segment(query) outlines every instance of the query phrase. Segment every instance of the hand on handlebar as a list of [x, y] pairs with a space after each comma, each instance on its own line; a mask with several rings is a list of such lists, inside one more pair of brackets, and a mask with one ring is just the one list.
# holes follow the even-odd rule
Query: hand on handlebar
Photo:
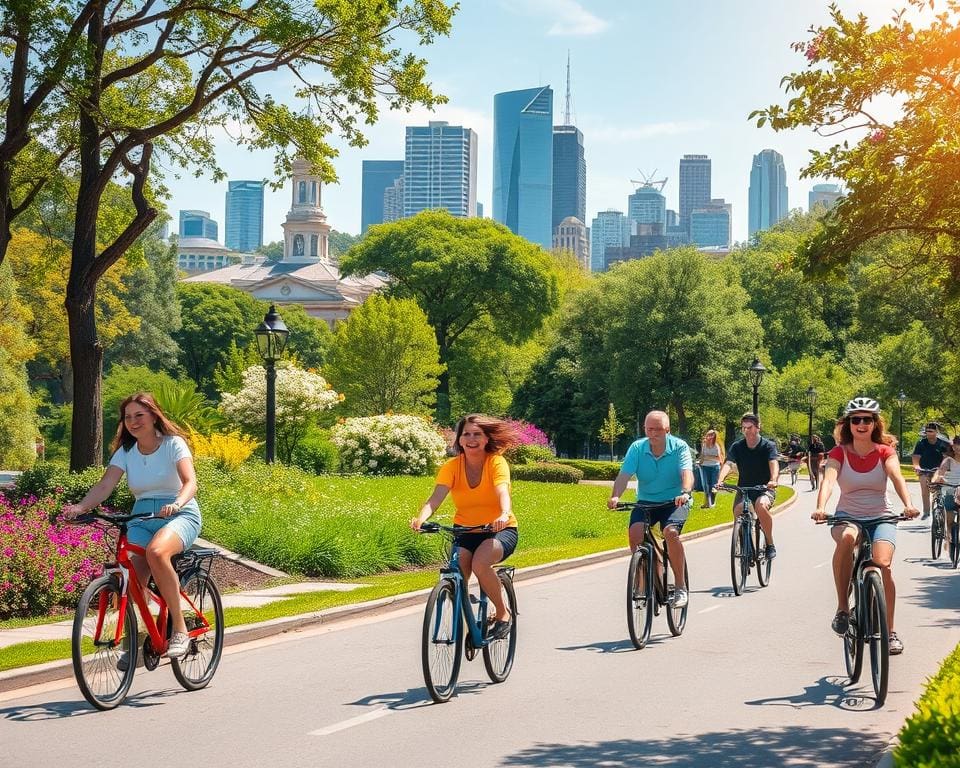
[[914, 519], [920, 515], [920, 511], [911, 506], [904, 508], [903, 515], [908, 519]]
[[498, 532], [507, 527], [510, 518], [508, 513], [504, 512], [496, 519], [489, 524], [490, 529], [494, 532]]
[[62, 516], [67, 520], [72, 520], [86, 512], [80, 503], [75, 504], [68, 504], [63, 506], [61, 510]]
[[825, 510], [821, 509], [816, 509], [811, 515], [811, 519], [818, 523], [822, 523], [827, 520], [828, 516]]
[[612, 510], [616, 509], [619, 502], [619, 496], [611, 496], [607, 501], [607, 505], [608, 509]]

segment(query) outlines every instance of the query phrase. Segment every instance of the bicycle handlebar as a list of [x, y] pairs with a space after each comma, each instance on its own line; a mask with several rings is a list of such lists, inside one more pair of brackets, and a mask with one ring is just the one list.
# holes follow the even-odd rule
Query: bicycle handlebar
[[915, 473], [918, 475], [927, 475], [932, 476], [939, 470], [935, 469], [914, 468]]
[[899, 522], [911, 519], [902, 514], [888, 515], [861, 521], [853, 518], [846, 517], [844, 518], [838, 518], [834, 515], [827, 516], [824, 520], [814, 522], [818, 525], [822, 524], [835, 525], [852, 523], [860, 527], [868, 523], [889, 522]]
[[419, 529], [419, 533], [432, 533], [447, 532], [455, 535], [464, 533], [479, 532], [493, 532], [491, 525], [471, 526], [465, 526], [455, 525], [449, 526], [434, 522], [423, 522]]
[[117, 526], [127, 523], [135, 519], [149, 519], [157, 516], [153, 513], [142, 513], [138, 514], [134, 513], [124, 514], [107, 514], [95, 509], [84, 513], [74, 518], [64, 521], [68, 524], [86, 524], [91, 523], [98, 519]]
[[763, 484], [743, 487], [726, 483], [722, 485], [715, 486], [715, 490], [729, 492], [739, 492], [743, 493], [751, 491], [769, 491], [774, 490]]
[[619, 502], [612, 511], [631, 511], [638, 508], [642, 511], [651, 511], [663, 508], [676, 506], [674, 500], [667, 500], [669, 501], [646, 503], [638, 501], [626, 502]]

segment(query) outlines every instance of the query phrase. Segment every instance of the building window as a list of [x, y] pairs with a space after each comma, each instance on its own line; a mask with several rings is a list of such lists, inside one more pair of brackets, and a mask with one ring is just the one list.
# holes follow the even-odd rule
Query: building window
[[311, 257], [318, 258], [318, 244], [319, 238], [317, 234], [312, 234], [310, 240], [310, 253]]

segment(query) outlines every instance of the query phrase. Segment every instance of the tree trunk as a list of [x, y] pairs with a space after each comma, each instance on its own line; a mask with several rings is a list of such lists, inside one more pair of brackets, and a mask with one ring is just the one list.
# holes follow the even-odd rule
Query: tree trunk
[[677, 425], [676, 434], [684, 437], [687, 433], [687, 418], [682, 400], [678, 397], [674, 397], [672, 403], [673, 407], [676, 409], [677, 419]]
[[437, 424], [451, 426], [450, 380], [449, 371], [449, 350], [444, 339], [445, 333], [439, 328], [436, 333], [439, 350], [439, 360], [445, 369], [439, 374], [436, 392], [436, 402], [435, 411]]
[[73, 400], [70, 468], [73, 472], [101, 464], [103, 453], [101, 383], [103, 348], [97, 336], [94, 311], [93, 295], [86, 300], [69, 292], [66, 304], [70, 334], [70, 345], [73, 373], [74, 402]]

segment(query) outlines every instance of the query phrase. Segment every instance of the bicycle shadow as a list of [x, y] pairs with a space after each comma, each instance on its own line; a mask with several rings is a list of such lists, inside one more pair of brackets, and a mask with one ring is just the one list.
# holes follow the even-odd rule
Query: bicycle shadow
[[786, 706], [795, 709], [817, 706], [830, 706], [847, 711], [866, 711], [877, 708], [875, 697], [847, 690], [847, 678], [838, 676], [824, 676], [811, 685], [805, 686], [802, 692], [791, 695], [768, 697], [743, 702], [751, 706]]
[[[633, 652], [637, 650], [629, 639], [622, 639], [613, 641], [599, 641], [576, 645], [556, 647], [556, 650], [565, 651], [582, 651], [586, 650], [604, 654], [613, 653]], [[663, 640], [651, 637], [648, 645], [656, 645]]]
[[[434, 703], [425, 687], [422, 686], [401, 691], [386, 693], [372, 694], [347, 703], [352, 706], [383, 708], [400, 711], [432, 706]], [[478, 694], [493, 684], [486, 681], [478, 680], [467, 680], [457, 682], [454, 698], [468, 694]]]
[[[85, 700], [81, 698], [76, 700], [47, 702], [0, 708], [0, 718], [15, 722], [37, 722], [93, 714], [100, 712]], [[128, 696], [118, 707], [141, 708], [159, 706], [166, 699], [181, 693], [180, 689], [172, 688], [159, 691], [146, 691]]]
[[[708, 595], [715, 598], [727, 598], [736, 597], [736, 594], [731, 586], [715, 586], [707, 589], [690, 590], [692, 594], [697, 594]], [[757, 590], [755, 590], [748, 587], [744, 589], [744, 593]], [[756, 589], [760, 589], [758, 586]]]

